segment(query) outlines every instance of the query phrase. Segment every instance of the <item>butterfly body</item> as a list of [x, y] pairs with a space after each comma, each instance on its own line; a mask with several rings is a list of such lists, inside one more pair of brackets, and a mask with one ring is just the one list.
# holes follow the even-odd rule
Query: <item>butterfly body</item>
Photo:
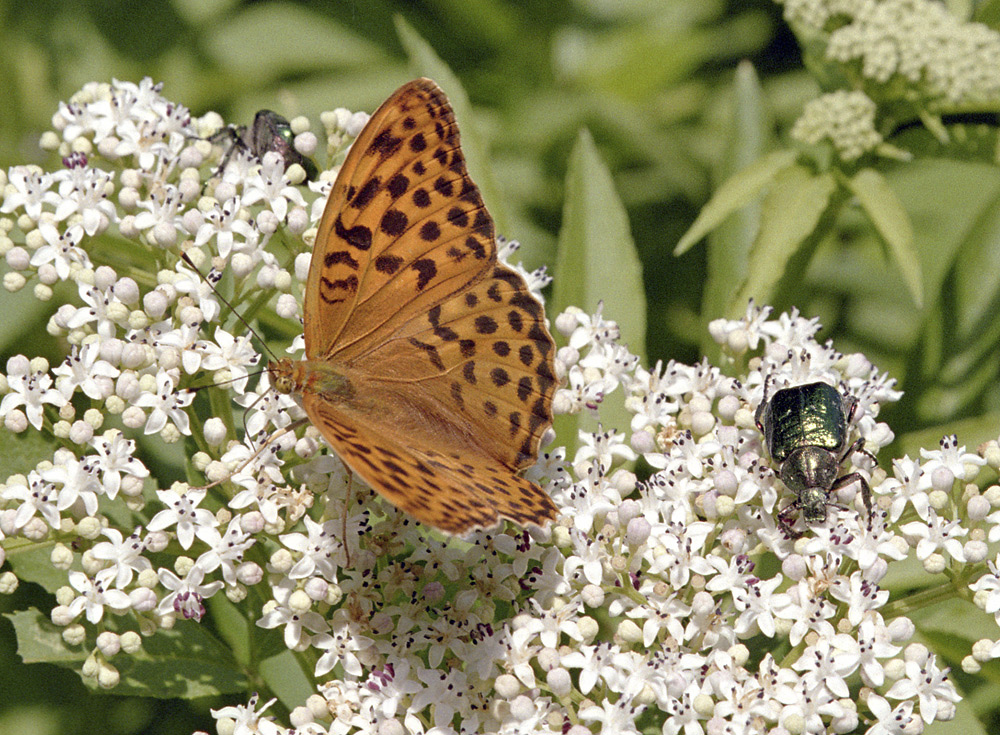
[[541, 525], [555, 517], [556, 508], [544, 490], [516, 473], [535, 462], [541, 438], [551, 422], [554, 344], [545, 324], [544, 310], [520, 275], [499, 261], [492, 221], [466, 169], [452, 110], [440, 88], [423, 78], [403, 86], [380, 107], [354, 143], [338, 175], [319, 226], [306, 287], [304, 310], [306, 360], [279, 360], [268, 365], [277, 390], [298, 395], [307, 414], [345, 463], [391, 502], [423, 522], [453, 534], [495, 525], [501, 517]]

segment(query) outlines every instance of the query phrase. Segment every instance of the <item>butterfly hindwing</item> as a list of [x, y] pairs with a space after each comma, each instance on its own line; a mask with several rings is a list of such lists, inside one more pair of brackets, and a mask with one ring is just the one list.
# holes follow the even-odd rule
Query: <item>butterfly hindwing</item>
[[431, 309], [428, 313], [412, 320], [394, 336], [350, 363], [386, 389], [404, 384], [449, 406], [449, 411], [470, 424], [478, 436], [490, 438], [483, 449], [514, 471], [534, 463], [543, 431], [552, 423], [551, 404], [556, 382], [551, 369], [554, 346], [544, 322], [543, 308], [530, 292], [519, 274], [499, 263], [489, 277]]
[[424, 523], [449, 533], [462, 534], [474, 529], [493, 527], [502, 516], [523, 525], [530, 523], [541, 525], [555, 517], [557, 510], [548, 495], [534, 483], [513, 474], [497, 461], [466, 452], [446, 452], [412, 443], [395, 443], [392, 437], [358, 425], [349, 425], [332, 405], [307, 395], [302, 401], [309, 416], [344, 462], [374, 489], [399, 508]]

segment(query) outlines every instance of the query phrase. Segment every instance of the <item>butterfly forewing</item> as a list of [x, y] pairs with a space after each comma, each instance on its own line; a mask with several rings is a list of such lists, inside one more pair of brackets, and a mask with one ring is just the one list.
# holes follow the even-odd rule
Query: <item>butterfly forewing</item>
[[543, 309], [518, 273], [498, 262], [493, 224], [466, 169], [453, 113], [443, 93], [428, 79], [407, 83], [382, 105], [354, 143], [334, 185], [317, 234], [305, 296], [306, 362], [274, 364], [272, 374], [301, 395], [308, 416], [347, 464], [390, 501], [423, 522], [455, 534], [496, 523], [500, 517], [540, 525], [555, 517], [556, 508], [544, 490], [514, 473], [535, 462], [541, 438], [551, 422], [554, 344], [546, 328]]
[[431, 80], [417, 80], [401, 88], [378, 109], [351, 148], [336, 181], [319, 228], [311, 267], [305, 307], [307, 356], [329, 356], [340, 352], [342, 362], [366, 350], [413, 317], [487, 274], [496, 254], [494, 226], [466, 169], [453, 112], [440, 89]]

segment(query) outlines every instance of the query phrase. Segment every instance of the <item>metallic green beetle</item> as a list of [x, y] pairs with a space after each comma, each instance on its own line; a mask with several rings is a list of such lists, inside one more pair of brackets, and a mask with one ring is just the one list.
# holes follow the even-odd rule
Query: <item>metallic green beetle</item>
[[273, 151], [278, 153], [283, 157], [286, 168], [297, 162], [305, 170], [307, 180], [314, 180], [318, 172], [315, 164], [296, 150], [294, 146], [294, 134], [289, 121], [278, 113], [270, 110], [261, 110], [256, 113], [253, 125], [249, 129], [245, 126], [229, 126], [221, 130], [209, 139], [214, 143], [230, 141], [230, 148], [226, 151], [217, 171], [222, 172], [236, 150], [240, 149], [248, 151], [261, 160], [267, 152]]
[[872, 517], [871, 492], [868, 482], [861, 474], [854, 472], [838, 478], [841, 463], [855, 452], [862, 452], [875, 460], [874, 455], [864, 449], [864, 439], [860, 438], [848, 447], [849, 429], [858, 404], [857, 398], [843, 394], [823, 381], [779, 390], [768, 401], [769, 377], [765, 384], [764, 397], [755, 414], [755, 423], [763, 435], [772, 460], [778, 463], [778, 474], [785, 485], [796, 493], [796, 499], [780, 511], [777, 517], [779, 526], [792, 538], [803, 535], [792, 530], [788, 520], [799, 508], [806, 523], [822, 523], [827, 518], [827, 506], [843, 507], [828, 500], [831, 493], [854, 482], [860, 482], [870, 529]]

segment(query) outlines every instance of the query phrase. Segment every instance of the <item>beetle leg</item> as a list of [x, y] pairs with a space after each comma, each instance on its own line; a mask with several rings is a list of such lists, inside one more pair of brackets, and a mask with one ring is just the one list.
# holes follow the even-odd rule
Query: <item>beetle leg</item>
[[873, 464], [877, 466], [877, 459], [874, 454], [864, 448], [865, 442], [865, 438], [859, 438], [850, 446], [846, 450], [840, 458], [838, 464], [841, 464], [853, 454], [858, 453], [864, 454], [872, 460]]
[[[870, 486], [866, 479], [858, 473], [855, 472], [838, 479], [830, 490], [835, 490], [845, 486], [856, 480], [860, 482], [862, 487], [862, 495], [868, 514], [868, 526], [870, 531], [872, 527], [872, 512], [871, 491]], [[854, 453], [861, 453], [868, 456], [877, 467], [877, 458], [869, 451], [864, 448], [865, 441], [864, 438], [859, 438], [846, 450], [840, 460], [841, 463]]]
[[870, 486], [866, 479], [859, 473], [855, 472], [839, 478], [832, 485], [830, 491], [832, 493], [857, 481], [861, 484], [863, 502], [866, 508], [868, 519], [868, 530], [872, 531], [872, 522], [873, 518], [872, 511], [872, 503]]
[[799, 502], [795, 500], [779, 511], [776, 517], [777, 523], [779, 527], [785, 534], [788, 538], [795, 539], [800, 538], [803, 534], [794, 530], [788, 522], [789, 516], [794, 514], [799, 509]]
[[844, 412], [847, 418], [847, 424], [850, 425], [853, 419], [857, 409], [859, 401], [854, 395], [842, 394]]
[[762, 416], [768, 401], [769, 388], [772, 380], [772, 376], [770, 373], [765, 380], [764, 387], [764, 393], [761, 401], [755, 413], [755, 423], [759, 431], [766, 436], [766, 435], [762, 421]]
[[213, 177], [221, 177], [234, 154], [240, 150], [249, 150], [244, 135], [246, 130], [245, 126], [241, 126], [227, 125], [209, 137], [207, 140], [214, 145], [217, 144], [228, 145], [216, 169], [213, 173]]
[[859, 438], [850, 446], [847, 449], [839, 460], [842, 464], [848, 457], [854, 453], [860, 453], [868, 456], [877, 466], [877, 459], [873, 453], [865, 449], [865, 438]]

